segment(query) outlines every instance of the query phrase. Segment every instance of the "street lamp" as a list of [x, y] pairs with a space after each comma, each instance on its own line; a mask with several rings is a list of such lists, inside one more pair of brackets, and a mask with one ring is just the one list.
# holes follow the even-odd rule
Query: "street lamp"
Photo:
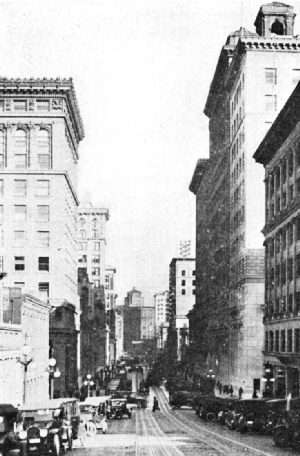
[[214, 374], [212, 369], [210, 369], [206, 375], [207, 378], [209, 379], [213, 379], [215, 378], [215, 374]]
[[83, 382], [86, 387], [87, 385], [87, 395], [89, 398], [90, 394], [90, 386], [93, 386], [94, 385], [94, 381], [92, 380], [92, 376], [91, 374], [87, 374], [86, 376], [86, 380]]
[[265, 397], [272, 397], [273, 395], [273, 385], [275, 381], [275, 378], [273, 377], [272, 366], [271, 366], [268, 361], [264, 366], [265, 366], [265, 373], [261, 381], [265, 383], [265, 389], [263, 395]]
[[51, 357], [48, 362], [49, 365], [48, 368], [50, 383], [50, 399], [53, 399], [54, 387], [54, 378], [59, 378], [61, 374], [59, 369], [60, 368], [56, 367], [56, 359], [53, 357]]
[[25, 333], [25, 342], [21, 350], [21, 353], [23, 357], [23, 360], [19, 357], [16, 358], [18, 362], [24, 366], [24, 370], [23, 389], [23, 402], [25, 405], [26, 397], [26, 393], [27, 373], [28, 366], [33, 360], [33, 359], [30, 355], [31, 349], [27, 344], [27, 336]]

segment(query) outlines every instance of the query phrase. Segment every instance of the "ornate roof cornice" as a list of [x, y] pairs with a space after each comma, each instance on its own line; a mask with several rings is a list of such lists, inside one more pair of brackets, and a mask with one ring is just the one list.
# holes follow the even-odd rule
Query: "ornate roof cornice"
[[201, 182], [207, 169], [209, 163], [209, 159], [199, 159], [197, 162], [193, 175], [191, 182], [189, 186], [189, 190], [196, 195]]
[[74, 132], [76, 136], [77, 143], [84, 138], [84, 129], [79, 109], [72, 78], [23, 78], [25, 79], [17, 78], [10, 78], [0, 77], [0, 97], [15, 96], [24, 96], [33, 97], [37, 95], [42, 96], [64, 97], [66, 100], [69, 112], [74, 128]]
[[277, 36], [264, 38], [260, 37], [254, 38], [241, 38], [240, 41], [241, 45], [240, 46], [240, 50], [245, 51], [251, 50], [272, 51], [276, 50], [277, 51], [293, 51], [300, 52], [300, 39], [297, 37], [283, 36], [275, 35]]

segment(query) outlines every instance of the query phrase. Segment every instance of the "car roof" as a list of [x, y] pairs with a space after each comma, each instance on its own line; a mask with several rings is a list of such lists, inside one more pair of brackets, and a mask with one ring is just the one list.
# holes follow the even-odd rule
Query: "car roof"
[[13, 416], [11, 415], [16, 415], [18, 411], [17, 407], [16, 409], [12, 404], [0, 404], [0, 414], [3, 415], [8, 415]]

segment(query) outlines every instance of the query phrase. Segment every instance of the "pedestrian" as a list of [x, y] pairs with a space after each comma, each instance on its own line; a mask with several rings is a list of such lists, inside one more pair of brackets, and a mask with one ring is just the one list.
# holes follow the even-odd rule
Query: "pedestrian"
[[233, 391], [234, 393], [233, 387], [231, 384], [229, 388], [229, 393], [232, 398], [233, 396]]
[[239, 399], [242, 399], [243, 389], [241, 386], [238, 391]]
[[223, 386], [222, 388], [222, 384], [223, 383], [219, 382], [219, 394], [222, 394]]
[[258, 398], [257, 393], [255, 388], [252, 396], [253, 399], [257, 399]]
[[155, 397], [154, 395], [153, 404], [152, 412], [155, 412], [156, 410], [160, 411], [160, 410], [157, 398], [156, 399], [156, 395]]

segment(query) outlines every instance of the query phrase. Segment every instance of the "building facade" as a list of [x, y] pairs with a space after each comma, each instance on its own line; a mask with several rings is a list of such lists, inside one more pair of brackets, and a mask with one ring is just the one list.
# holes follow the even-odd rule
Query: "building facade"
[[[26, 402], [38, 401], [46, 401], [49, 396], [49, 375], [47, 371], [48, 365], [49, 339], [49, 314], [50, 308], [48, 304], [29, 295], [21, 295], [21, 288], [1, 288], [0, 335], [0, 403], [11, 403], [16, 406], [23, 403], [25, 397]], [[25, 377], [24, 367], [18, 360], [23, 361], [27, 361], [31, 360], [27, 368], [27, 372]], [[26, 359], [23, 354], [23, 347], [25, 343], [28, 348], [25, 353], [29, 353]]]
[[155, 319], [155, 331], [157, 343], [157, 348], [163, 349], [167, 338], [167, 334], [168, 322], [167, 324], [168, 316], [169, 294], [169, 290], [154, 294]]
[[105, 264], [106, 236], [106, 223], [109, 219], [109, 212], [107, 208], [95, 207], [90, 203], [81, 203], [79, 209], [78, 247], [78, 267], [86, 268], [90, 282], [96, 286], [105, 285]]
[[254, 156], [257, 162], [262, 163], [265, 169], [265, 223], [263, 231], [265, 238], [265, 298], [264, 321], [265, 336], [264, 355], [264, 364], [270, 375], [265, 375], [265, 391], [271, 395], [284, 397], [291, 393], [293, 397], [299, 397], [300, 391], [300, 155], [299, 151], [300, 143], [300, 85], [299, 83], [258, 148]]
[[300, 40], [293, 36], [294, 12], [292, 7], [276, 2], [261, 6], [255, 22], [256, 32], [250, 32], [242, 28], [229, 35], [222, 49], [210, 88], [204, 112], [209, 117], [210, 141], [209, 159], [198, 161], [189, 190], [196, 194], [196, 239], [197, 301], [190, 320], [194, 320], [192, 334], [196, 357], [204, 359], [203, 369], [213, 369], [222, 383], [231, 383], [235, 389], [241, 387], [250, 393], [255, 389], [260, 389], [260, 379], [262, 375], [262, 351], [264, 335], [262, 320], [264, 301], [264, 251], [261, 230], [264, 220], [264, 192], [262, 168], [251, 157], [299, 79], [299, 62]]
[[170, 324], [169, 331], [176, 333], [176, 355], [174, 345], [174, 353], [178, 361], [182, 360], [183, 350], [188, 343], [188, 338], [187, 338], [189, 327], [188, 313], [191, 311], [195, 303], [195, 290], [196, 282], [195, 259], [191, 258], [173, 258], [169, 266], [169, 301], [168, 316]]
[[142, 295], [142, 293], [133, 287], [133, 289], [127, 293], [127, 295], [125, 298], [125, 306], [130, 307], [142, 307], [144, 304], [144, 298]]

